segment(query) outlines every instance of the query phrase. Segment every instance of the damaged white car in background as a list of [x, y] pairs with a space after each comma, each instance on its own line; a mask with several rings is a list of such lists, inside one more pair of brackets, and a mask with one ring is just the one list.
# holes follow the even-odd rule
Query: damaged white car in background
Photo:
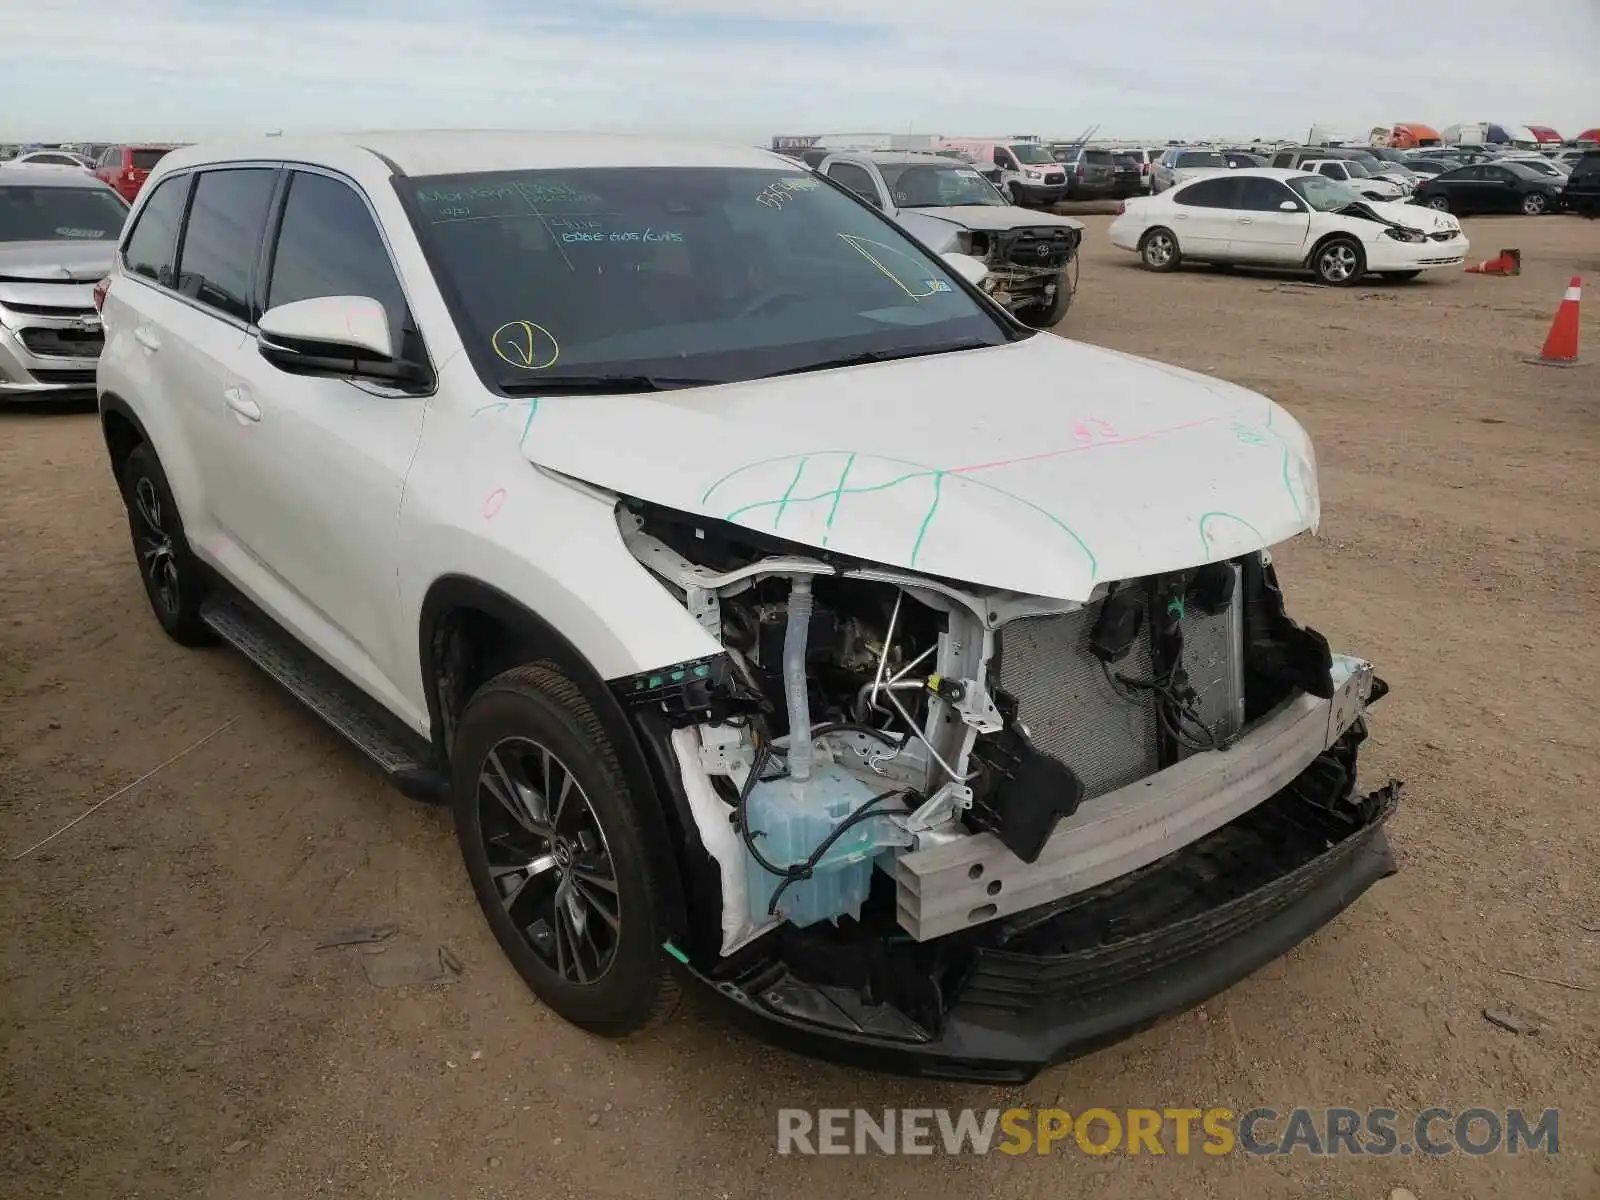
[[[1311, 442], [1292, 416], [1261, 395], [1191, 372], [1031, 331], [887, 219], [771, 153], [624, 139], [450, 132], [189, 147], [165, 158], [148, 182], [101, 300], [108, 342], [99, 377], [102, 420], [154, 614], [185, 645], [219, 635], [246, 653], [365, 751], [407, 794], [452, 804], [468, 875], [499, 944], [544, 1003], [571, 1022], [619, 1036], [661, 1013], [680, 978], [696, 979], [767, 1035], [810, 1052], [887, 1070], [983, 1080], [1018, 1080], [1212, 995], [1318, 929], [1396, 867], [1384, 833], [1399, 787], [1358, 788], [1356, 760], [1382, 680], [1288, 615], [1269, 548], [1317, 527], [1321, 503]], [[127, 265], [174, 253], [216, 168], [269, 171], [259, 216], [272, 268], [242, 332], [226, 322], [229, 421], [166, 366], [220, 321]], [[340, 256], [320, 254], [307, 201], [345, 207]]]
[[1311, 271], [1323, 285], [1352, 287], [1370, 272], [1391, 280], [1410, 280], [1425, 271], [1462, 265], [1470, 246], [1457, 218], [1413, 205], [1366, 199], [1345, 183], [1294, 169], [1246, 168], [1199, 180], [1155, 196], [1124, 201], [1108, 233], [1114, 246], [1138, 253], [1144, 266], [1151, 271], [1174, 271], [1185, 261], [1238, 264]]

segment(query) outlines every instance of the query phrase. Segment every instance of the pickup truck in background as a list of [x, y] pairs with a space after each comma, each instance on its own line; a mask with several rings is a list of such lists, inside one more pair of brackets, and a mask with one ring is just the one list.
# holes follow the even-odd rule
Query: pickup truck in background
[[1009, 204], [974, 164], [933, 153], [902, 151], [845, 151], [827, 156], [816, 170], [884, 213], [935, 253], [959, 252], [981, 260], [990, 272], [980, 286], [1024, 323], [1035, 328], [1051, 328], [1064, 317], [1074, 295], [1084, 224], [1071, 218], [1035, 212]]

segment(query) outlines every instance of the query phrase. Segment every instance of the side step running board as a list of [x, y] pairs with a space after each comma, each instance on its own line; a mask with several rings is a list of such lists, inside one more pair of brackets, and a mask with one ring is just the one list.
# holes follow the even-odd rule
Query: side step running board
[[408, 730], [394, 717], [263, 614], [235, 597], [213, 593], [202, 604], [201, 616], [206, 625], [350, 741], [390, 777], [392, 782], [410, 798], [441, 804], [447, 797], [448, 785], [445, 777], [428, 765], [428, 744]]

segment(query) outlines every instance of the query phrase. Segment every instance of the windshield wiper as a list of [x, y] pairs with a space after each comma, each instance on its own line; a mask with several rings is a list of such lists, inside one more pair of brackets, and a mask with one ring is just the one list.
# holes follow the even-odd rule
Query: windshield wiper
[[723, 382], [718, 380], [679, 378], [644, 375], [618, 375], [568, 376], [545, 379], [518, 379], [497, 381], [496, 388], [505, 395], [609, 394], [632, 394], [674, 390]]
[[756, 378], [766, 378], [917, 357], [943, 354], [988, 347], [991, 343], [975, 339], [969, 339], [930, 347], [902, 347], [868, 351], [807, 364]]

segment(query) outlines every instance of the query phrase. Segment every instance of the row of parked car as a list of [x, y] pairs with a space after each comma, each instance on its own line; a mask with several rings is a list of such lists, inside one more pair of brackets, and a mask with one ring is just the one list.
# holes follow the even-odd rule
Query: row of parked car
[[129, 202], [135, 198], [154, 167], [165, 155], [178, 148], [177, 144], [116, 144], [81, 143], [62, 146], [21, 147], [13, 146], [0, 147], [0, 165], [44, 165], [70, 167], [89, 171], [106, 182]]

